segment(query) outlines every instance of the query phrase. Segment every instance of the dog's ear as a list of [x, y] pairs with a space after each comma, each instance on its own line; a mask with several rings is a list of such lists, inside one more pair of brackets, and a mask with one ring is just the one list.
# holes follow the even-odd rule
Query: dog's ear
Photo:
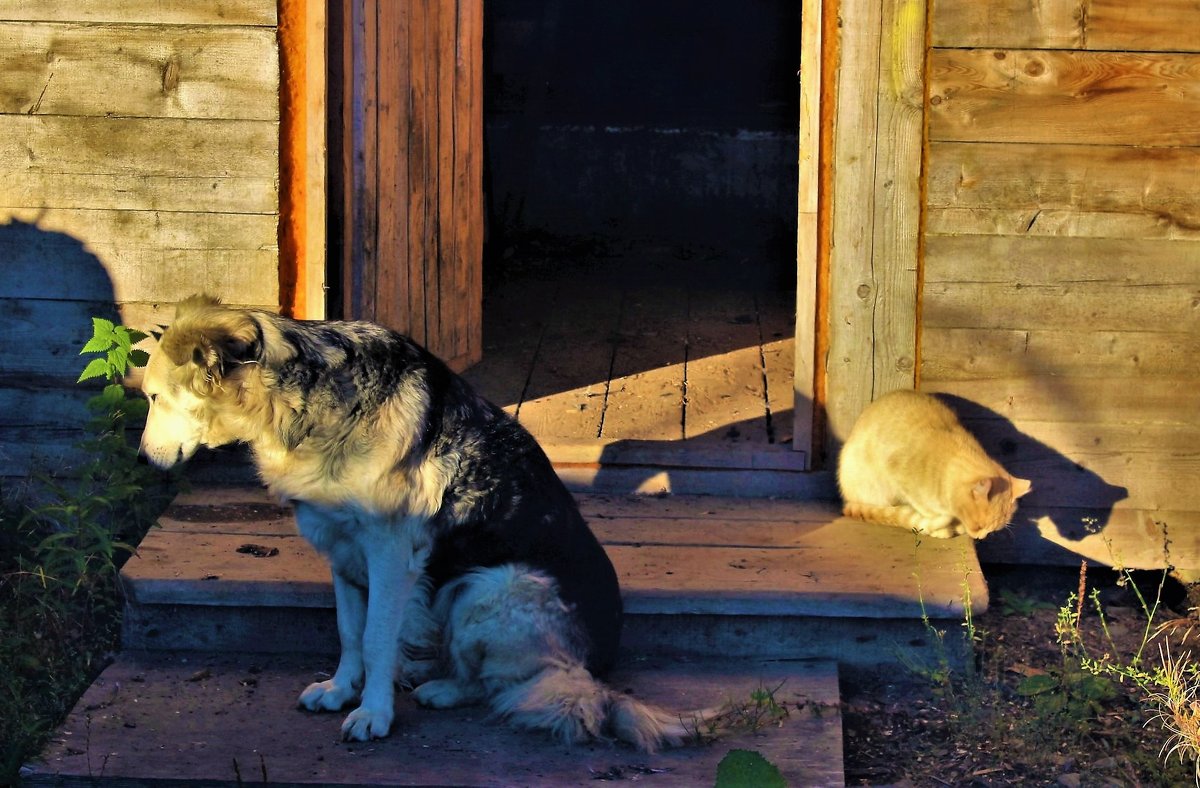
[[247, 365], [258, 362], [262, 345], [261, 328], [250, 314], [242, 310], [224, 308], [214, 301], [199, 303], [189, 298], [181, 307], [172, 326], [163, 335], [159, 348], [178, 366], [193, 365], [192, 387], [200, 394], [208, 394]]

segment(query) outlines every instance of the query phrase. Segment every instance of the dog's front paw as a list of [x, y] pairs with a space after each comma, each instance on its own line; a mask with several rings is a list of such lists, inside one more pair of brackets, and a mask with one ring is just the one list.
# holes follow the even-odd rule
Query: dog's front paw
[[358, 694], [352, 686], [340, 684], [332, 679], [311, 684], [299, 696], [299, 705], [311, 711], [335, 711], [343, 708], [358, 698]]
[[393, 719], [393, 711], [389, 709], [372, 709], [361, 705], [347, 716], [341, 727], [343, 741], [368, 741], [372, 739], [385, 737], [389, 732]]

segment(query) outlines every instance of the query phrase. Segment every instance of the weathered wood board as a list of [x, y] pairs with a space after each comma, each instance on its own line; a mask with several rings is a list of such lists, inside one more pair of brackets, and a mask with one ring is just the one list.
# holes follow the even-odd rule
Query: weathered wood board
[[41, 0], [0, 0], [0, 20], [67, 22], [104, 22], [134, 24], [191, 25], [217, 25], [274, 26], [277, 21], [277, 0], [215, 0], [199, 3], [188, 0], [73, 0], [69, 3], [45, 2]]
[[[633, 292], [624, 299], [604, 413], [602, 436], [610, 439], [678, 440], [684, 437], [683, 413], [685, 390], [684, 350], [688, 346], [687, 301], [678, 297], [678, 290], [655, 288]], [[676, 349], [677, 357], [663, 356], [663, 346]]]
[[6, 262], [1, 285], [0, 399], [6, 406], [0, 419], [0, 476], [24, 475], [34, 454], [43, 456], [51, 470], [74, 458], [80, 420], [61, 408], [81, 396], [74, 382], [84, 363], [77, 353], [91, 333], [91, 317], [104, 317], [144, 328], [169, 321], [174, 301], [198, 291], [211, 292], [236, 305], [278, 307], [279, 113], [279, 63], [276, 41], [277, 6], [274, 0], [202, 3], [115, 0], [56, 3], [0, 0], [0, 254]]
[[[933, 4], [929, 61], [929, 146], [922, 303], [921, 385], [927, 390], [954, 394], [968, 413], [966, 423], [1007, 467], [1035, 482], [1010, 533], [980, 546], [984, 560], [1069, 562], [1073, 557], [1140, 567], [1197, 564], [1200, 499], [1189, 482], [1200, 470], [1197, 418], [1200, 409], [1200, 372], [1192, 362], [1200, 348], [1200, 201], [1194, 185], [1200, 166], [1200, 37], [1200, 5], [1182, 0], [1145, 5], [1109, 0], [938, 0]], [[1164, 531], [1175, 554], [1164, 560]]]
[[1161, 146], [1200, 146], [1200, 55], [1172, 53], [1079, 52], [1031, 50], [933, 49], [929, 55], [930, 139], [985, 142], [1025, 142], [1051, 144], [1069, 140], [1074, 144]]
[[1193, 0], [1158, 0], [1152, 3], [1134, 3], [1127, 0], [942, 0], [935, 0], [931, 27], [933, 45], [939, 47], [987, 47], [1155, 51], [1200, 51], [1200, 42], [1195, 35], [1196, 7]]
[[248, 120], [278, 120], [278, 69], [273, 28], [214, 26], [191, 27], [127, 26], [104, 24], [41, 24], [0, 22], [0, 113], [34, 115], [217, 118]]
[[[1147, 239], [1200, 239], [1200, 208], [1195, 197], [1195, 173], [1200, 172], [1200, 148], [1164, 148], [1106, 145], [952, 142], [932, 142], [927, 187], [927, 231], [932, 235], [1037, 235]], [[954, 242], [932, 238], [930, 243], [946, 244]]]
[[592, 281], [542, 280], [533, 277], [499, 286], [489, 294], [485, 311], [485, 358], [465, 374], [481, 393], [518, 417], [548, 449], [555, 462], [594, 467], [604, 464], [665, 465], [694, 468], [802, 470], [804, 454], [784, 450], [792, 434], [794, 305], [790, 292], [691, 289], [683, 285], [619, 286]]

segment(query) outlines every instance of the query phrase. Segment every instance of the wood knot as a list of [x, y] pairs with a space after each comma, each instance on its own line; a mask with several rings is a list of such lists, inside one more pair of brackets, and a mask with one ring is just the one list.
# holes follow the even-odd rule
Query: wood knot
[[178, 87], [180, 66], [178, 60], [173, 59], [166, 62], [163, 67], [162, 74], [162, 90], [164, 94], [174, 92]]

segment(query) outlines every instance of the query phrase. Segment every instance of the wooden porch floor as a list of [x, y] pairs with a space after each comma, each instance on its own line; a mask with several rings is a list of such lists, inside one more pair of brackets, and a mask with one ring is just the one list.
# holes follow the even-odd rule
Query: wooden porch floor
[[792, 433], [794, 303], [792, 293], [760, 288], [723, 288], [689, 286], [686, 282], [635, 284], [630, 277], [527, 274], [490, 288], [484, 300], [484, 358], [465, 375], [484, 395], [518, 417], [557, 461], [609, 461], [616, 455], [654, 461], [673, 458], [672, 464], [705, 464], [704, 456], [741, 457], [741, 467], [755, 467], [765, 454], [775, 457], [774, 465], [800, 466], [804, 457], [788, 458]]

